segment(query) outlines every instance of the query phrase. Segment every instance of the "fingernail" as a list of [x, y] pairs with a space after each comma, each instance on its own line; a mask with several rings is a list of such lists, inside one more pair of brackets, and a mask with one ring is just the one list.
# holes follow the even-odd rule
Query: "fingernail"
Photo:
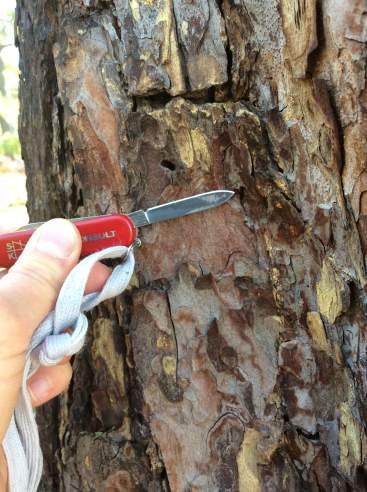
[[41, 402], [47, 400], [50, 390], [50, 386], [48, 380], [43, 378], [39, 378], [35, 379], [31, 379], [28, 384], [28, 388], [31, 398], [34, 403]]
[[35, 245], [36, 249], [51, 256], [62, 259], [65, 259], [71, 256], [77, 245], [77, 235], [74, 226], [69, 222], [63, 219], [54, 219], [39, 227], [37, 231], [37, 241]]

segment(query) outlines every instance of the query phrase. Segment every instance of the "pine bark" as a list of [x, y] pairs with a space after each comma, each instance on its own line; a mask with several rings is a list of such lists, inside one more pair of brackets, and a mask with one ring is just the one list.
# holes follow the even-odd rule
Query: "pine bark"
[[137, 253], [136, 276], [129, 292], [93, 313], [87, 346], [73, 359], [74, 377], [68, 393], [37, 412], [45, 456], [44, 491], [254, 491], [335, 491], [367, 490], [366, 390], [367, 386], [366, 281], [365, 258], [367, 238], [366, 0], [240, 0], [166, 0], [137, 2], [133, 0], [17, 0], [17, 34], [20, 53], [20, 135], [27, 172], [28, 204], [31, 221], [133, 210], [216, 188], [234, 189], [237, 197], [218, 209], [141, 230], [142, 247]]

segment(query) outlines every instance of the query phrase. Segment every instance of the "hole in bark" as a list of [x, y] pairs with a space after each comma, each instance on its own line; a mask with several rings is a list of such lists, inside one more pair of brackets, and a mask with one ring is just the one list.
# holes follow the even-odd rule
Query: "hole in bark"
[[163, 160], [160, 165], [164, 168], [167, 169], [172, 172], [176, 170], [176, 165], [173, 163], [169, 161], [165, 160]]
[[77, 208], [78, 208], [84, 205], [84, 201], [82, 189], [81, 190], [80, 188], [79, 193], [77, 204]]
[[212, 287], [212, 274], [207, 274], [209, 275], [203, 275], [196, 280], [194, 287], [199, 290], [211, 289]]
[[297, 434], [301, 435], [307, 439], [312, 440], [320, 440], [320, 435], [318, 431], [314, 433], [308, 432], [303, 429], [297, 428], [296, 429]]
[[362, 466], [358, 466], [356, 470], [356, 476], [357, 486], [360, 487], [359, 490], [364, 490], [363, 487], [365, 487], [367, 483], [367, 473]]
[[325, 40], [324, 25], [323, 21], [324, 17], [323, 8], [321, 2], [316, 2], [316, 27], [317, 47], [309, 54], [307, 62], [307, 73], [311, 75], [313, 74], [317, 64], [320, 58], [320, 52], [324, 49], [325, 45]]

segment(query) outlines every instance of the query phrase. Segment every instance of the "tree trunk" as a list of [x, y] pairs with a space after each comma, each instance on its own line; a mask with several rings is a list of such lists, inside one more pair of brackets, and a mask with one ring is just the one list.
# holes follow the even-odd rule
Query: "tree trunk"
[[236, 198], [212, 211], [145, 228], [140, 233], [143, 245], [137, 253], [136, 277], [128, 293], [96, 310], [92, 318], [88, 344], [74, 360], [74, 378], [67, 394], [37, 412], [46, 460], [43, 491], [252, 491], [335, 491], [367, 490], [366, 392], [367, 388], [366, 279], [364, 256], [367, 246], [366, 90], [366, 0], [219, 0], [163, 0], [138, 2], [123, 0], [18, 0], [17, 21], [21, 63], [21, 103], [20, 132], [28, 179], [29, 211], [33, 222], [59, 216], [71, 217], [134, 210], [220, 187], [236, 191]]

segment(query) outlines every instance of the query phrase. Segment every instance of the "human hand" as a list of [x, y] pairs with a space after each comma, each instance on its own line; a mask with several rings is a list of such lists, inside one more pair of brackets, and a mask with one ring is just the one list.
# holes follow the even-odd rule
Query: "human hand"
[[[38, 228], [32, 236], [17, 263], [7, 272], [2, 272], [0, 282], [0, 443], [2, 442], [10, 422], [20, 390], [25, 362], [25, 356], [33, 333], [40, 323], [53, 308], [60, 290], [67, 275], [77, 263], [80, 255], [81, 245], [80, 235], [72, 223], [62, 219], [54, 219]], [[51, 367], [41, 367], [28, 381], [29, 392], [34, 406], [39, 406], [62, 392], [69, 384], [72, 373], [71, 365], [67, 359], [58, 365]], [[97, 264], [92, 273], [85, 292], [100, 291], [111, 271], [102, 264]], [[6, 472], [5, 460], [0, 448], [0, 485], [4, 484]]]

